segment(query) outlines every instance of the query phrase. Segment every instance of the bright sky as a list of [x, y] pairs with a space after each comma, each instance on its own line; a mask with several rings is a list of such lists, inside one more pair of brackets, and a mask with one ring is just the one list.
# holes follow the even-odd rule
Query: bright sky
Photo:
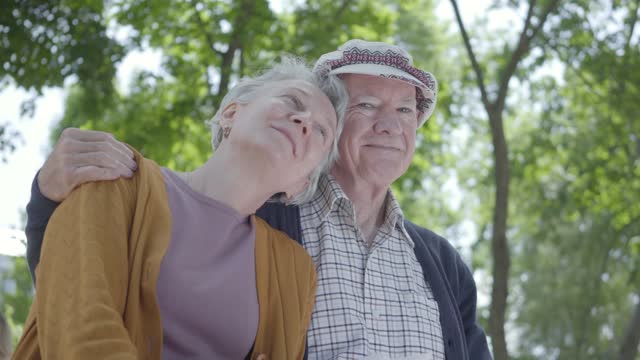
[[[24, 91], [11, 86], [0, 92], [0, 124], [10, 124], [11, 128], [20, 131], [25, 142], [18, 144], [18, 149], [8, 157], [8, 163], [0, 163], [0, 233], [0, 253], [17, 254], [21, 246], [16, 240], [24, 237], [17, 231], [9, 231], [9, 229], [21, 229], [23, 224], [21, 218], [29, 199], [31, 180], [43, 162], [48, 151], [50, 130], [61, 117], [63, 113], [64, 99], [65, 94], [63, 89], [46, 89], [42, 97], [38, 98], [35, 117], [19, 119], [20, 103], [32, 95]], [[135, 52], [128, 55], [118, 68], [118, 83], [124, 89], [132, 73], [137, 69], [156, 71], [160, 69], [160, 59], [158, 53], [144, 52]], [[459, 0], [464, 21], [468, 24], [479, 14], [485, 13], [489, 0]], [[497, 12], [491, 14], [491, 27], [508, 27], [514, 15], [509, 13]], [[437, 10], [438, 14], [444, 18], [453, 20], [452, 8], [448, 1], [442, 1]], [[296, 0], [271, 0], [272, 6], [277, 12]]]

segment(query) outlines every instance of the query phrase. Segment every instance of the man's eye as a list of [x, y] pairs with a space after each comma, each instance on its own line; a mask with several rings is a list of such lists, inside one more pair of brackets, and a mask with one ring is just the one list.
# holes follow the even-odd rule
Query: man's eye
[[370, 103], [362, 102], [364, 103], [360, 103], [359, 102], [358, 107], [367, 109], [371, 109], [374, 108], [374, 105]]
[[399, 108], [399, 111], [403, 113], [413, 113], [413, 109], [408, 107], [401, 107], [403, 108]]

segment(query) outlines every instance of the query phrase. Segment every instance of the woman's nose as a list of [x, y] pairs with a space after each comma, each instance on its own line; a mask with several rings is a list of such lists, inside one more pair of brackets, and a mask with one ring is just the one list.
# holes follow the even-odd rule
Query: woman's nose
[[308, 112], [300, 112], [293, 116], [293, 122], [302, 129], [302, 133], [303, 135], [307, 135], [309, 131], [309, 116]]

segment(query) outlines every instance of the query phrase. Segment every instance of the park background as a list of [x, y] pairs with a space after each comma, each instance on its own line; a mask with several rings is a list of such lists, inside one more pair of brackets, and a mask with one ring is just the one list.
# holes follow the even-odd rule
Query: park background
[[472, 269], [479, 287], [479, 319], [487, 331], [495, 359], [639, 359], [640, 325], [640, 51], [639, 0], [493, 0], [310, 0], [306, 1], [226, 0], [170, 0], [162, 2], [135, 0], [67, 0], [51, 1], [1, 0], [0, 5], [0, 285], [0, 310], [9, 321], [15, 342], [20, 335], [33, 292], [24, 256], [24, 213], [32, 179], [63, 127], [76, 127], [108, 131], [162, 165], [178, 170], [190, 170], [210, 156], [210, 135], [205, 125], [225, 92], [242, 76], [256, 73], [284, 53], [293, 53], [312, 61], [350, 38], [393, 42], [410, 50], [418, 66], [433, 73], [440, 82], [436, 113], [420, 130], [413, 166], [393, 185], [407, 217], [448, 237]]

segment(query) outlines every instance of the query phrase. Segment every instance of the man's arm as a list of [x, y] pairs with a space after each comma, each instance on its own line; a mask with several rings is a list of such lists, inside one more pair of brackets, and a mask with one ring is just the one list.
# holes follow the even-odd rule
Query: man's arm
[[[425, 273], [425, 279], [431, 282], [432, 289], [440, 307], [441, 319], [445, 319], [445, 323], [442, 323], [444, 336], [452, 336], [445, 340], [445, 346], [453, 347], [448, 351], [455, 354], [447, 357], [463, 358], [463, 354], [467, 353], [470, 360], [491, 360], [492, 358], [484, 331], [477, 321], [477, 289], [472, 273], [453, 246], [444, 238], [425, 228], [416, 225], [407, 220], [404, 225], [416, 244], [416, 255]], [[455, 332], [458, 328], [463, 336], [466, 344], [466, 349], [458, 348], [461, 344], [457, 344]], [[460, 314], [459, 324], [452, 312], [456, 312]], [[438, 273], [442, 276], [433, 276]]]
[[30, 202], [27, 206], [27, 222], [25, 230], [27, 241], [27, 260], [32, 277], [35, 283], [35, 269], [39, 262], [44, 233], [49, 219], [59, 203], [63, 201], [73, 189], [79, 185], [90, 181], [111, 180], [121, 177], [131, 177], [136, 168], [136, 164], [133, 158], [133, 152], [125, 145], [119, 142], [110, 134], [103, 132], [69, 128], [64, 130], [52, 152], [34, 179], [32, 185]]
[[26, 256], [30, 272], [34, 283], [36, 282], [35, 269], [38, 264], [40, 259], [40, 255], [45, 229], [51, 216], [59, 203], [53, 201], [45, 197], [40, 191], [38, 184], [36, 175], [32, 183], [30, 200], [27, 206], [27, 221], [25, 231], [27, 242]]
[[459, 291], [457, 299], [458, 303], [457, 305], [461, 315], [468, 347], [468, 351], [470, 359], [491, 360], [492, 356], [489, 349], [486, 336], [483, 330], [478, 323], [477, 318], [477, 290], [474, 278], [472, 273], [461, 257], [457, 254], [456, 258], [459, 277]]

